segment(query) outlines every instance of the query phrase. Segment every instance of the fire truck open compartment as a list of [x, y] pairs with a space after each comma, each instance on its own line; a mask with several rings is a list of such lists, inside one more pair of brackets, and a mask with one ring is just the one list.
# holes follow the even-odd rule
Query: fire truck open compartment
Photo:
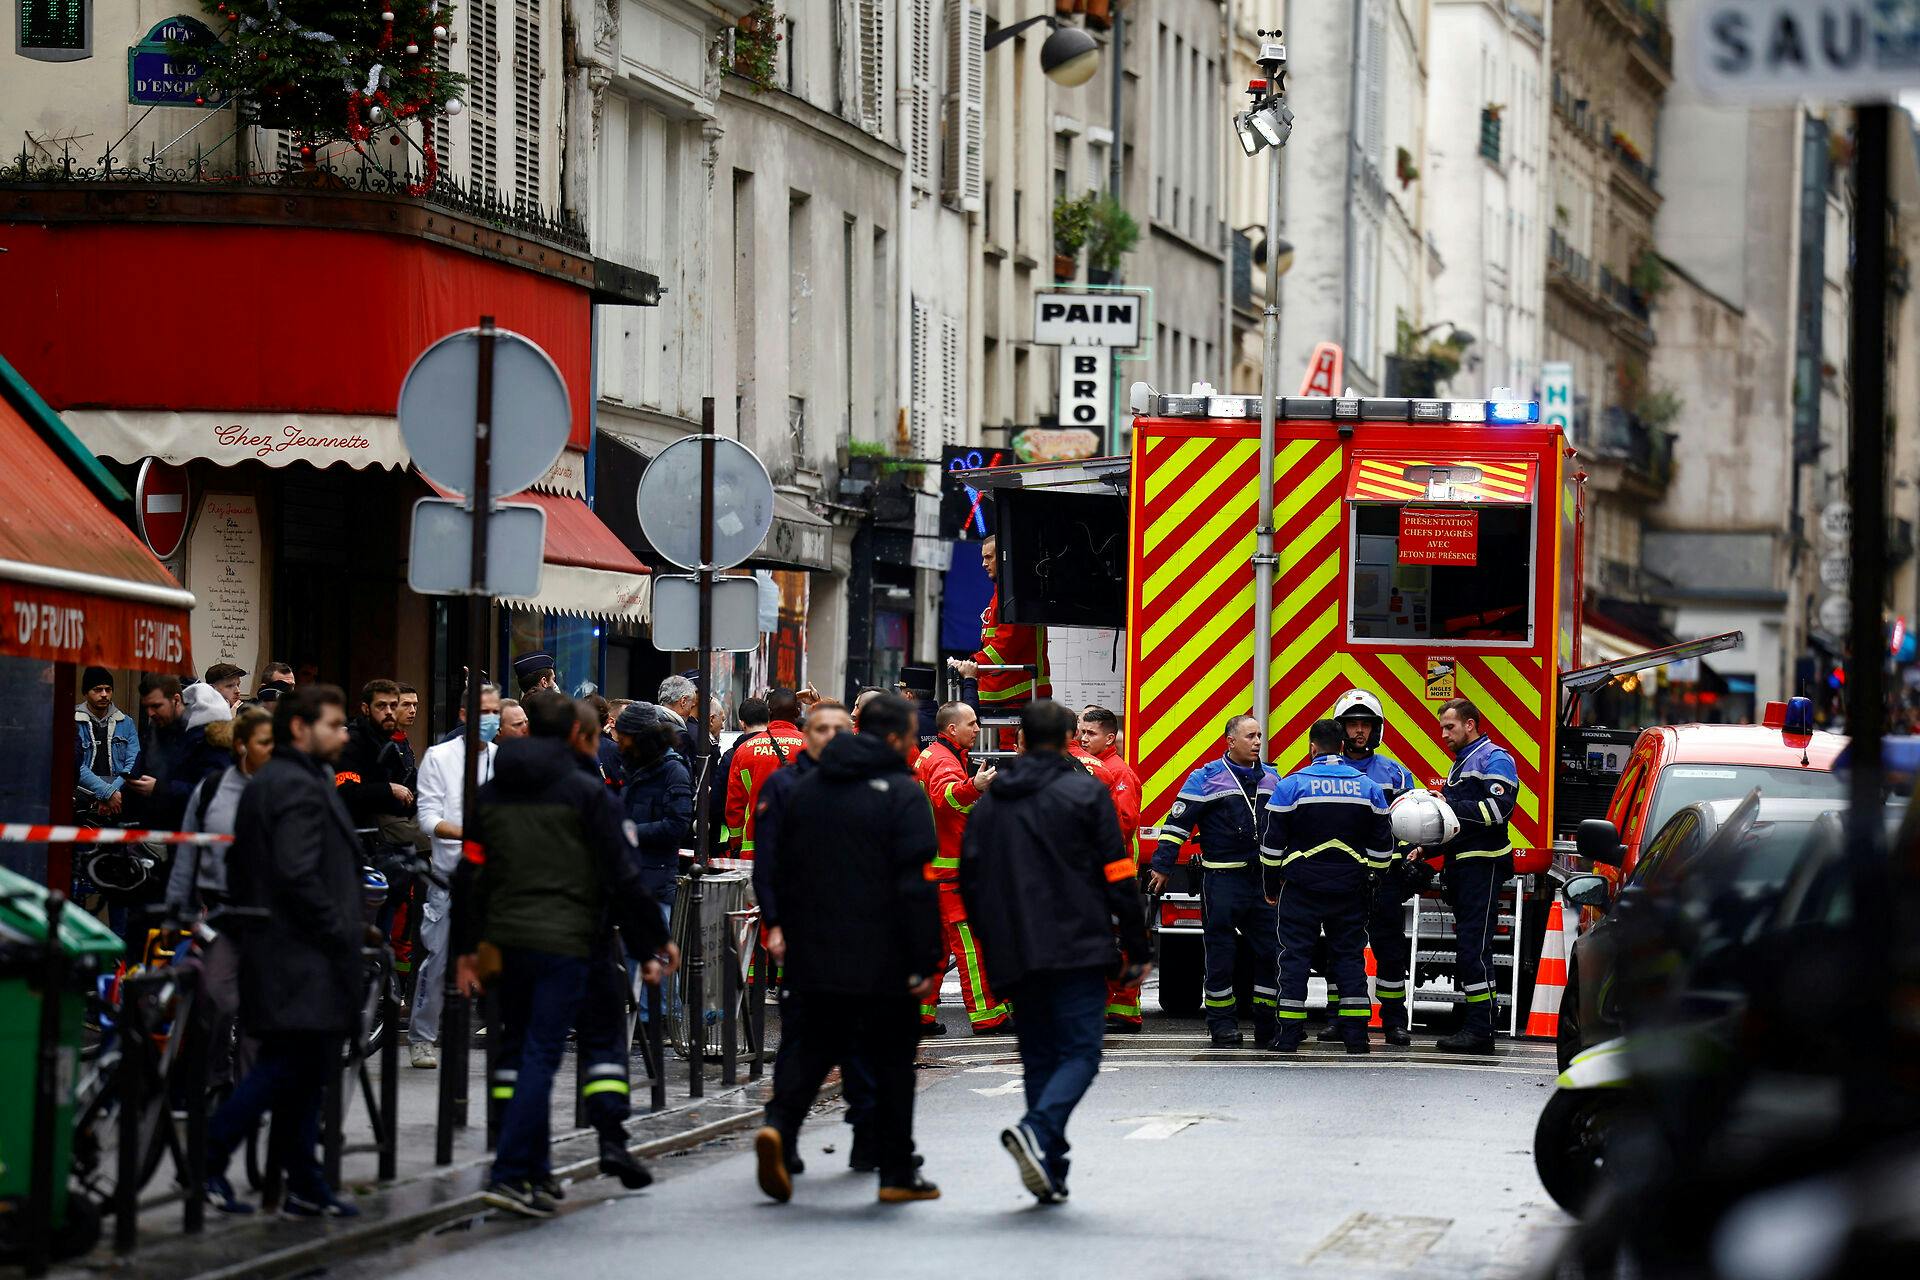
[[1460, 509], [1476, 524], [1477, 557], [1464, 564], [1404, 563], [1400, 554], [1402, 525], [1412, 507], [1403, 504], [1356, 502], [1350, 504], [1351, 588], [1348, 603], [1348, 638], [1357, 643], [1417, 641], [1428, 646], [1529, 646], [1534, 597], [1534, 514], [1532, 505]]

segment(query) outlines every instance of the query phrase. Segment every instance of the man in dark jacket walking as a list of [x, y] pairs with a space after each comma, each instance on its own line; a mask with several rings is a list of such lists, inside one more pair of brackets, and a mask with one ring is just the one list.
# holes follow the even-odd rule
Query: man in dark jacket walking
[[[552, 1080], [589, 986], [594, 964], [612, 945], [608, 932], [615, 924], [650, 982], [673, 970], [678, 960], [656, 901], [640, 882], [639, 864], [616, 799], [581, 763], [592, 754], [598, 726], [584, 724], [575, 702], [556, 691], [540, 689], [525, 698], [531, 737], [500, 743], [492, 780], [480, 791], [477, 815], [466, 827], [467, 853], [453, 883], [452, 944], [461, 991], [472, 995], [484, 981], [498, 991], [503, 1037], [490, 1093], [506, 1099], [492, 1171], [484, 1197], [490, 1205], [527, 1216], [552, 1217], [549, 1123]], [[482, 945], [493, 962], [482, 966]]]
[[1150, 945], [1134, 885], [1135, 873], [1107, 787], [1066, 753], [1078, 720], [1072, 711], [1052, 700], [1037, 700], [1021, 711], [1021, 756], [1001, 769], [990, 792], [977, 800], [963, 839], [959, 880], [969, 919], [980, 936], [992, 988], [1007, 993], [1015, 1009], [1028, 1110], [1020, 1122], [1000, 1135], [1026, 1186], [1042, 1204], [1067, 1199], [1067, 1119], [1098, 1073], [1109, 977], [1137, 984], [1149, 971]]
[[816, 766], [785, 791], [779, 816], [778, 861], [773, 877], [783, 974], [781, 994], [784, 1034], [764, 1126], [756, 1136], [759, 1185], [772, 1199], [786, 1202], [793, 1191], [787, 1154], [828, 1070], [856, 1055], [868, 1065], [874, 1081], [874, 1136], [879, 1158], [879, 1201], [893, 1203], [938, 1198], [939, 1190], [917, 1173], [912, 1134], [918, 1002], [928, 994], [941, 963], [937, 899], [924, 872], [938, 849], [931, 815], [906, 761], [915, 739], [912, 705], [895, 695], [882, 695], [862, 710], [857, 734], [840, 734], [825, 745]]
[[299, 1217], [354, 1217], [357, 1207], [334, 1196], [315, 1157], [321, 1103], [329, 1071], [337, 1071], [345, 1036], [356, 1033], [364, 983], [360, 951], [366, 932], [361, 917], [359, 847], [329, 768], [346, 741], [345, 697], [337, 687], [308, 684], [284, 696], [274, 705], [274, 754], [243, 791], [227, 863], [231, 912], [241, 938], [240, 993], [243, 1026], [261, 1042], [255, 1066], [208, 1123], [207, 1195], [224, 1212], [249, 1213], [253, 1207], [237, 1200], [224, 1171], [230, 1155], [270, 1107], [276, 1144], [270, 1158], [285, 1170], [284, 1212]]

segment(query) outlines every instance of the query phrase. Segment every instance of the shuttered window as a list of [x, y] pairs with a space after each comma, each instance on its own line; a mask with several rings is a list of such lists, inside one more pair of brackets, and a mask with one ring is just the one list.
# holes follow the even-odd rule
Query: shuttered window
[[941, 446], [960, 444], [964, 437], [962, 421], [963, 387], [962, 333], [959, 320], [951, 315], [941, 315], [940, 322], [941, 402], [940, 441]]
[[913, 456], [931, 456], [937, 428], [933, 424], [934, 381], [937, 374], [930, 349], [936, 318], [927, 304], [916, 297], [912, 305], [910, 434]]
[[1369, 5], [1366, 26], [1366, 43], [1363, 55], [1363, 112], [1361, 140], [1366, 158], [1377, 166], [1383, 164], [1384, 152], [1384, 71], [1386, 56], [1386, 23], [1380, 7], [1375, 3]]
[[858, 0], [856, 17], [858, 29], [858, 114], [862, 128], [876, 136], [886, 136], [886, 89], [887, 85], [886, 26], [888, 0]]
[[947, 86], [942, 196], [965, 210], [979, 210], [983, 195], [984, 65], [985, 13], [976, 6], [955, 0], [947, 8]]
[[932, 189], [938, 124], [935, 85], [933, 0], [912, 0], [911, 63], [911, 137], [908, 141], [912, 179], [916, 187], [926, 191]]
[[541, 53], [542, 21], [542, 0], [515, 0], [512, 73], [514, 100], [514, 195], [517, 203], [537, 205], [541, 202], [541, 103], [543, 72]]
[[467, 0], [468, 115], [469, 122], [468, 181], [477, 194], [498, 194], [498, 113], [500, 45], [498, 37], [498, 0]]
[[964, 425], [965, 371], [963, 356], [964, 329], [960, 318], [935, 311], [927, 302], [915, 298], [912, 309], [911, 446], [915, 457], [937, 456], [944, 445], [961, 443], [966, 434]]

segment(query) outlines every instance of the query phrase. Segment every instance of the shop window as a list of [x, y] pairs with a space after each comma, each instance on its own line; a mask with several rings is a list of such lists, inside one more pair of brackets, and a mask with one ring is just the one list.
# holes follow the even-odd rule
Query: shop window
[[1351, 502], [1349, 638], [1362, 641], [1479, 645], [1524, 645], [1531, 642], [1534, 522], [1532, 504], [1489, 506]]

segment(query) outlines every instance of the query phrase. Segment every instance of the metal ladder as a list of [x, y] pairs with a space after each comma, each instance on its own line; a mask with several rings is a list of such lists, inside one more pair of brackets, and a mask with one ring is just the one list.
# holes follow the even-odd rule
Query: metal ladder
[[[1454, 917], [1437, 892], [1428, 889], [1405, 905], [1411, 956], [1408, 999], [1410, 1020], [1421, 1011], [1430, 1013], [1451, 1009], [1464, 1001], [1456, 973]], [[1500, 888], [1493, 953], [1496, 1028], [1514, 1036], [1519, 1028], [1518, 975], [1526, 914], [1525, 878], [1514, 875]], [[1446, 976], [1452, 985], [1444, 987], [1421, 983], [1422, 977]]]

